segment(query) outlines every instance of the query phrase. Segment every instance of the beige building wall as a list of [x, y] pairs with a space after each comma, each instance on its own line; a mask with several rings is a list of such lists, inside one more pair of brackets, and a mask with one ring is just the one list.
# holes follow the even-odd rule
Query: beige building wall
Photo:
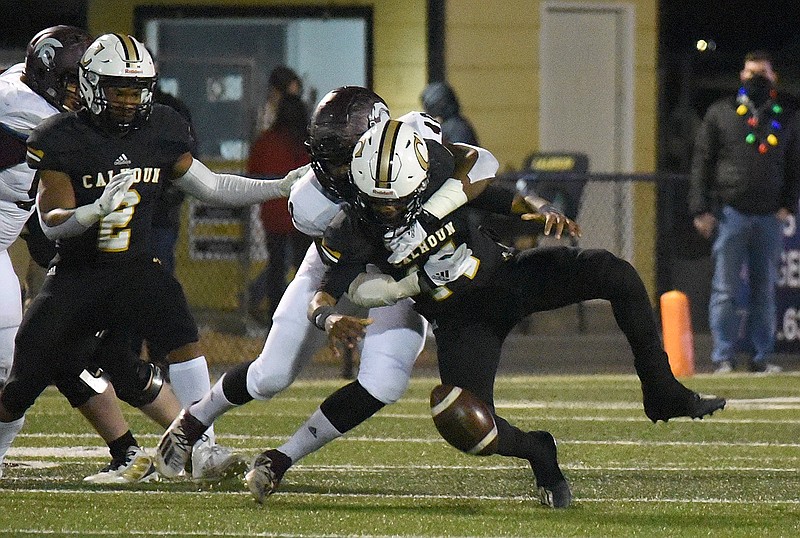
[[[501, 163], [501, 170], [520, 169], [526, 156], [539, 148], [539, 36], [541, 2], [528, 0], [491, 0], [481, 3], [478, 9], [472, 0], [446, 0], [446, 76], [458, 94], [463, 114], [473, 122], [481, 144], [492, 150]], [[635, 14], [634, 97], [634, 135], [635, 145], [633, 170], [624, 172], [652, 173], [656, 169], [657, 106], [658, 0], [604, 0], [568, 2], [579, 5], [596, 4], [633, 5]], [[636, 185], [634, 192], [634, 222], [635, 246], [633, 263], [642, 275], [652, 295], [655, 287], [655, 188], [651, 184]]]

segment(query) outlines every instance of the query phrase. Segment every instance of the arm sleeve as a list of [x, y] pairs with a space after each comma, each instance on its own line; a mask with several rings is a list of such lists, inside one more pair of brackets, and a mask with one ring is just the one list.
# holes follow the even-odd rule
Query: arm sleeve
[[234, 207], [251, 205], [272, 199], [285, 197], [283, 180], [259, 180], [231, 174], [221, 174], [213, 172], [195, 158], [191, 165], [184, 175], [174, 180], [176, 186], [206, 203], [223, 206]]

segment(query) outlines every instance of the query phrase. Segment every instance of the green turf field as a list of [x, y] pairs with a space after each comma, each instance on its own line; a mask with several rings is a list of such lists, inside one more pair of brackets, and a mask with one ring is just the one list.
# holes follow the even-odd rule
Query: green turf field
[[[559, 441], [561, 466], [573, 486], [574, 506], [558, 511], [540, 506], [534, 497], [533, 479], [528, 464], [496, 456], [480, 458], [461, 454], [439, 439], [429, 415], [428, 395], [436, 380], [416, 377], [404, 398], [343, 438], [301, 461], [287, 473], [280, 490], [262, 506], [255, 503], [241, 484], [205, 491], [186, 480], [122, 487], [85, 486], [81, 479], [106, 463], [106, 447], [56, 392], [48, 390], [29, 412], [25, 428], [8, 455], [4, 478], [0, 480], [0, 536], [220, 536], [243, 537], [447, 536], [740, 537], [798, 537], [800, 529], [800, 377], [792, 374], [767, 377], [747, 375], [697, 376], [685, 382], [690, 388], [729, 397], [729, 408], [704, 421], [679, 420], [652, 425], [641, 412], [639, 385], [633, 376], [500, 377], [496, 385], [499, 412], [522, 428], [550, 430]], [[254, 402], [223, 417], [216, 426], [221, 442], [252, 456], [283, 441], [340, 381], [302, 381], [269, 403]], [[158, 429], [129, 407], [124, 410], [144, 447], [152, 449], [158, 438]]]

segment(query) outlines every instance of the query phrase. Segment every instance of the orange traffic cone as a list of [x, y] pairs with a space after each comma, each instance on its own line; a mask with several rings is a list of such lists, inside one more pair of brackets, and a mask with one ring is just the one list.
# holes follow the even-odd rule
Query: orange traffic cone
[[677, 377], [691, 377], [695, 374], [693, 333], [692, 331], [688, 297], [680, 291], [675, 290], [664, 293], [661, 297], [660, 301], [664, 346], [669, 358], [669, 363], [673, 374]]

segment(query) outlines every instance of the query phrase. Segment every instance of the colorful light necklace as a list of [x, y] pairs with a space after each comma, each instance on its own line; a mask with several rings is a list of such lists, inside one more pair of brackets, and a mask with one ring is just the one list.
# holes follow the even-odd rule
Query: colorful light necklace
[[770, 90], [770, 98], [764, 111], [772, 116], [769, 118], [768, 127], [769, 131], [765, 138], [759, 142], [756, 133], [760, 125], [758, 111], [755, 107], [742, 86], [739, 90], [737, 97], [738, 106], [735, 113], [743, 117], [750, 114], [746, 121], [751, 130], [746, 134], [745, 141], [749, 144], [754, 144], [758, 142], [758, 149], [759, 153], [764, 154], [772, 147], [777, 146], [779, 142], [777, 134], [782, 127], [777, 118], [783, 111], [782, 107], [773, 101], [777, 96], [777, 91], [774, 89]]

